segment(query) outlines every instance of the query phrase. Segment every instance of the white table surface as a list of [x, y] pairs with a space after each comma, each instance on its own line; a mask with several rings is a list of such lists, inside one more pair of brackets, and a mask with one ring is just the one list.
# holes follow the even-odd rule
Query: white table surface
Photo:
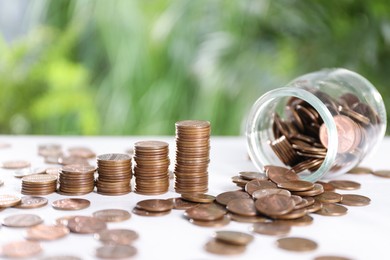
[[[390, 259], [390, 180], [370, 175], [356, 175], [346, 174], [337, 178], [357, 181], [362, 185], [361, 189], [354, 191], [337, 191], [341, 193], [354, 193], [371, 197], [371, 205], [363, 207], [348, 207], [348, 214], [340, 217], [328, 217], [312, 214], [314, 221], [310, 226], [294, 227], [288, 236], [296, 236], [308, 238], [317, 242], [319, 246], [314, 252], [295, 253], [278, 249], [275, 244], [278, 237], [254, 234], [255, 239], [247, 248], [246, 252], [238, 256], [218, 256], [207, 252], [202, 248], [216, 230], [231, 230], [248, 232], [252, 224], [232, 222], [226, 226], [218, 228], [199, 227], [189, 223], [183, 216], [183, 210], [174, 210], [168, 215], [160, 217], [143, 217], [132, 214], [132, 218], [124, 222], [108, 223], [108, 228], [128, 228], [139, 232], [139, 239], [133, 243], [138, 250], [135, 259], [254, 259], [311, 259], [320, 255], [330, 255], [345, 256], [354, 259]], [[174, 137], [53, 137], [31, 136], [0, 136], [0, 141], [11, 144], [10, 148], [0, 150], [0, 161], [15, 159], [31, 160], [32, 167], [47, 166], [37, 154], [37, 145], [47, 143], [57, 143], [62, 145], [64, 149], [75, 146], [87, 146], [98, 154], [119, 152], [123, 153], [137, 141], [144, 140], [160, 140], [170, 143], [171, 169], [174, 161]], [[225, 191], [238, 189], [231, 181], [232, 176], [237, 175], [239, 171], [256, 170], [247, 158], [246, 143], [244, 137], [211, 137], [211, 160], [209, 170], [209, 194], [216, 195]], [[77, 211], [62, 211], [53, 209], [50, 205], [52, 201], [66, 197], [55, 193], [47, 196], [50, 204], [41, 208], [24, 210], [11, 208], [0, 211], [0, 219], [19, 213], [30, 213], [40, 215], [46, 224], [54, 223], [56, 218], [67, 215], [89, 215], [98, 210], [110, 208], [126, 209], [131, 212], [137, 201], [152, 198], [168, 198], [180, 196], [175, 193], [171, 182], [170, 190], [166, 194], [155, 196], [145, 196], [132, 193], [121, 196], [104, 196], [96, 193], [80, 196], [91, 201], [91, 207]], [[49, 256], [65, 254], [77, 256], [83, 259], [94, 259], [94, 252], [101, 244], [90, 235], [71, 234], [63, 239], [41, 243], [44, 250], [40, 256]], [[390, 138], [385, 138], [376, 152], [361, 164], [376, 169], [390, 169]], [[20, 196], [21, 180], [14, 177], [13, 170], [0, 169], [0, 177], [5, 183], [0, 189], [0, 194], [12, 194]], [[10, 228], [2, 226], [0, 230], [0, 244], [23, 239], [25, 229]]]

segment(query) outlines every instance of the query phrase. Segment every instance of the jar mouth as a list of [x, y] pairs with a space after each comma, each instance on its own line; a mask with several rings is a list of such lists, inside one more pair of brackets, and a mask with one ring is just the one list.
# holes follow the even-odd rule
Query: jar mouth
[[315, 171], [307, 175], [299, 174], [300, 178], [304, 180], [314, 182], [320, 179], [330, 171], [336, 159], [337, 154], [338, 140], [337, 129], [331, 113], [324, 103], [312, 93], [302, 88], [296, 88], [298, 85], [293, 84], [288, 87], [281, 88], [270, 91], [263, 95], [256, 101], [251, 110], [248, 117], [246, 127], [246, 136], [249, 155], [252, 161], [259, 170], [263, 170], [265, 165], [273, 164], [272, 163], [270, 152], [266, 147], [270, 147], [269, 142], [273, 134], [269, 131], [273, 127], [269, 127], [272, 121], [273, 116], [272, 116], [279, 102], [284, 98], [296, 97], [305, 101], [315, 109], [321, 117], [326, 127], [328, 136], [328, 147], [326, 155], [320, 167]]

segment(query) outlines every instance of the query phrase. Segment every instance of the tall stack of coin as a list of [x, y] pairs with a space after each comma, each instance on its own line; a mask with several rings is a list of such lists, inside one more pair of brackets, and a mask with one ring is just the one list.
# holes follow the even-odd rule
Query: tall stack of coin
[[63, 167], [60, 171], [59, 180], [59, 193], [66, 195], [81, 195], [89, 193], [93, 191], [95, 185], [94, 174], [96, 169], [94, 166], [78, 165], [68, 165]]
[[21, 193], [25, 195], [47, 195], [52, 193], [56, 191], [57, 187], [57, 177], [52, 175], [42, 174], [36, 174], [32, 175], [26, 176], [22, 178], [22, 186]]
[[134, 148], [135, 155], [134, 157], [136, 165], [134, 168], [135, 182], [135, 189], [138, 194], [153, 195], [166, 193], [169, 188], [169, 171], [168, 167], [170, 162], [168, 152], [169, 154], [168, 143], [159, 141], [143, 141], [135, 143]]
[[130, 182], [132, 177], [131, 157], [126, 154], [115, 154], [105, 154], [97, 156], [98, 178], [96, 182], [97, 192], [103, 195], [123, 195], [131, 192], [131, 186]]
[[176, 123], [176, 161], [174, 173], [175, 175], [175, 190], [179, 193], [203, 193], [208, 191], [208, 165], [210, 161], [209, 157], [210, 145], [210, 137], [211, 127], [209, 121], [187, 120], [185, 121], [180, 121]]

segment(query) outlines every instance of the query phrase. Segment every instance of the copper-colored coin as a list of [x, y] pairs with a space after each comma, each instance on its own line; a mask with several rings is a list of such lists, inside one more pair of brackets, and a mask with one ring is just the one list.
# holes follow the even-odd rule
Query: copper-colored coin
[[259, 198], [273, 194], [278, 194], [287, 196], [291, 196], [291, 194], [288, 190], [284, 189], [272, 188], [268, 188], [270, 189], [264, 189], [258, 190], [254, 192], [253, 191], [252, 197], [255, 199], [259, 199]]
[[306, 191], [311, 189], [315, 186], [314, 185], [313, 183], [301, 180], [290, 180], [292, 181], [282, 182], [281, 182], [277, 184], [279, 188], [288, 189], [286, 190], [295, 191]]
[[188, 209], [184, 212], [184, 216], [185, 216], [190, 219], [193, 219], [203, 221], [210, 221], [220, 219], [226, 214], [226, 211], [221, 207], [214, 204], [202, 204], [198, 206]]
[[372, 174], [376, 176], [386, 178], [390, 178], [390, 170], [376, 170], [378, 171], [374, 171]]
[[184, 128], [184, 129], [188, 128], [192, 129], [195, 128], [206, 129], [210, 128], [210, 122], [201, 120], [185, 120], [183, 121], [179, 121], [175, 123], [176, 127], [180, 128]]
[[3, 219], [2, 223], [4, 226], [13, 227], [29, 227], [37, 225], [43, 222], [43, 220], [40, 216], [32, 214], [18, 214], [16, 215], [12, 215], [7, 217]]
[[219, 204], [227, 206], [228, 202], [234, 199], [250, 199], [251, 197], [249, 194], [243, 191], [227, 191], [229, 192], [224, 192], [216, 196], [216, 200]]
[[360, 188], [361, 186], [361, 184], [353, 181], [345, 180], [333, 180], [328, 183], [332, 184], [336, 189], [347, 190], [355, 190]]
[[105, 244], [126, 245], [133, 243], [133, 241], [137, 240], [139, 236], [138, 233], [132, 230], [128, 229], [105, 229], [95, 234], [94, 237], [98, 240]]
[[230, 244], [239, 245], [247, 245], [252, 242], [254, 238], [252, 235], [245, 233], [237, 231], [230, 231], [224, 230], [226, 231], [216, 231], [214, 235], [214, 238], [219, 241]]
[[97, 156], [97, 160], [103, 161], [107, 161], [107, 163], [112, 162], [114, 163], [117, 162], [121, 163], [123, 161], [127, 161], [131, 160], [131, 158], [130, 156], [126, 154], [113, 153], [111, 154], [105, 154], [99, 155]]
[[138, 250], [134, 247], [130, 245], [105, 245], [96, 249], [96, 253], [95, 253], [98, 258], [107, 259], [125, 259], [130, 258], [136, 255]]
[[222, 217], [222, 218], [214, 220], [209, 221], [205, 221], [193, 219], [189, 219], [189, 222], [195, 225], [203, 227], [220, 227], [228, 225], [230, 222], [230, 218], [226, 215]]
[[292, 226], [305, 226], [309, 225], [313, 223], [313, 219], [312, 217], [308, 215], [303, 215], [305, 216], [295, 219], [280, 220], [276, 220], [274, 221], [278, 224], [282, 224]]
[[347, 172], [347, 173], [352, 174], [363, 174], [374, 173], [374, 172], [371, 168], [367, 167], [363, 167], [359, 166], [359, 167], [352, 168], [352, 169]]
[[308, 213], [313, 213], [319, 211], [322, 207], [322, 202], [318, 201], [315, 201], [315, 203], [309, 206], [308, 206], [305, 208]]
[[172, 201], [161, 199], [149, 199], [147, 200], [139, 201], [136, 205], [137, 208], [140, 208], [148, 211], [157, 212], [162, 212], [170, 210], [173, 208], [173, 204]]
[[295, 195], [291, 195], [292, 200], [293, 199], [296, 206], [300, 203], [301, 203], [303, 199], [302, 198], [301, 196]]
[[331, 184], [327, 182], [321, 181], [317, 181], [316, 184], [319, 184], [323, 186], [324, 191], [334, 191], [335, 189], [335, 187]]
[[10, 258], [23, 258], [32, 257], [42, 252], [42, 248], [40, 244], [40, 243], [32, 241], [18, 241], [16, 242], [10, 242], [2, 246], [1, 249], [3, 255]]
[[282, 215], [276, 216], [269, 216], [272, 217], [274, 219], [284, 219], [282, 220], [296, 219], [300, 218], [306, 215], [307, 214], [307, 210], [304, 208], [300, 208], [302, 209], [295, 209], [291, 211], [288, 213]]
[[97, 218], [105, 222], [119, 222], [124, 221], [130, 219], [131, 215], [128, 211], [119, 209], [106, 209], [98, 211], [97, 211], [93, 213], [93, 217]]
[[67, 227], [60, 225], [46, 225], [40, 224], [42, 225], [37, 225], [26, 230], [26, 239], [31, 240], [55, 240], [63, 237], [69, 234], [69, 230]]
[[239, 176], [234, 176], [231, 178], [233, 183], [234, 183], [238, 185], [236, 186], [245, 187], [245, 185], [250, 181], [245, 179], [244, 179]]
[[251, 195], [252, 195], [254, 191], [262, 189], [271, 188], [276, 188], [276, 184], [270, 181], [262, 180], [255, 180], [257, 179], [250, 181], [245, 185], [245, 191]]
[[297, 174], [290, 170], [286, 168], [278, 166], [267, 165], [265, 167], [267, 175], [272, 181], [278, 184], [279, 183], [296, 180], [299, 180], [299, 176]]
[[340, 203], [349, 206], [365, 206], [370, 204], [371, 199], [365, 196], [354, 194], [344, 194], [343, 193], [342, 198]]
[[75, 216], [77, 217], [70, 218], [68, 221], [67, 226], [71, 232], [85, 234], [96, 233], [102, 230], [106, 229], [107, 226], [105, 222], [99, 219], [93, 217], [85, 216]]
[[315, 196], [315, 200], [325, 203], [337, 203], [341, 201], [342, 197], [341, 195], [335, 192], [331, 191], [324, 191], [322, 194]]
[[199, 205], [199, 203], [196, 203], [184, 200], [182, 198], [178, 197], [177, 198], [173, 198], [167, 199], [171, 201], [172, 201], [173, 205], [173, 209], [184, 210], [194, 207]]
[[25, 176], [36, 174], [42, 174], [46, 172], [46, 168], [38, 167], [40, 168], [36, 167], [38, 168], [27, 168], [19, 169], [14, 172], [14, 177], [19, 178], [21, 178]]
[[332, 203], [323, 203], [323, 207], [318, 211], [314, 213], [325, 216], [341, 216], [346, 214], [348, 210], [347, 208], [341, 205], [336, 204]]
[[288, 225], [282, 224], [275, 222], [267, 222], [263, 223], [257, 223], [253, 225], [251, 231], [255, 232], [256, 233], [266, 235], [279, 236], [286, 235], [291, 231], [291, 227]]
[[45, 184], [49, 184], [54, 183], [58, 180], [57, 179], [56, 177], [52, 175], [42, 174], [33, 174], [35, 175], [31, 175], [23, 177], [22, 180], [23, 183], [34, 184], [40, 185]]
[[5, 169], [20, 169], [30, 167], [30, 165], [31, 165], [29, 161], [21, 160], [13, 160], [11, 161], [6, 161], [2, 162], [1, 167]]
[[270, 219], [266, 217], [261, 215], [251, 216], [247, 216], [231, 213], [227, 214], [230, 216], [231, 220], [233, 220], [237, 222], [244, 223], [259, 223], [268, 222], [272, 221]]
[[248, 180], [252, 180], [256, 179], [261, 180], [266, 180], [268, 179], [266, 174], [261, 172], [241, 171], [243, 172], [239, 172], [239, 176], [244, 179]]
[[283, 195], [277, 194], [273, 194], [263, 197], [262, 197], [255, 202], [255, 206], [258, 211], [266, 215], [271, 216], [277, 216], [285, 214], [293, 210], [295, 205], [293, 199], [290, 197]]
[[27, 209], [43, 207], [43, 206], [47, 205], [48, 201], [48, 199], [43, 197], [29, 196], [23, 196], [21, 199], [20, 204], [15, 205], [14, 207], [16, 208]]
[[226, 243], [213, 239], [206, 243], [205, 248], [207, 252], [219, 255], [235, 255], [240, 254], [244, 252], [246, 248], [246, 246], [240, 245], [235, 245]]
[[154, 211], [147, 211], [147, 210], [136, 207], [135, 206], [131, 212], [139, 216], [145, 216], [149, 217], [162, 216], [169, 214], [171, 211], [172, 210], [162, 211], [158, 211], [160, 212]]
[[327, 256], [323, 255], [325, 256], [319, 256], [314, 258], [313, 260], [351, 260], [353, 259], [341, 256], [325, 255]]
[[294, 195], [305, 196], [315, 196], [323, 193], [324, 191], [324, 189], [322, 185], [317, 183], [314, 183], [314, 187], [310, 190], [304, 191], [297, 191], [293, 192]]
[[55, 220], [55, 225], [60, 225], [67, 226], [69, 220], [76, 217], [80, 217], [79, 216], [73, 215], [71, 216], [66, 216], [60, 217]]
[[181, 196], [184, 199], [192, 202], [205, 203], [212, 203], [215, 199], [215, 197], [211, 195], [206, 194], [194, 193], [182, 193]]
[[0, 208], [11, 207], [16, 205], [20, 203], [21, 199], [17, 196], [5, 194], [4, 195], [0, 195]]
[[69, 198], [67, 199], [63, 199], [57, 200], [52, 203], [52, 207], [55, 209], [62, 210], [80, 210], [86, 208], [90, 206], [90, 201], [85, 199], [77, 198]]
[[89, 148], [87, 147], [72, 147], [68, 149], [69, 154], [72, 156], [89, 159], [89, 158], [93, 158], [97, 155]]
[[277, 240], [277, 246], [282, 249], [284, 249], [290, 251], [302, 252], [307, 251], [311, 251], [315, 250], [318, 246], [317, 243], [311, 240], [303, 238], [295, 237], [288, 237], [284, 238], [281, 238]]
[[255, 202], [251, 198], [249, 199], [234, 199], [228, 202], [227, 206], [226, 204], [226, 209], [230, 212], [240, 215], [247, 216], [254, 216], [258, 215], [258, 213], [255, 206]]
[[55, 256], [49, 256], [41, 258], [38, 259], [40, 260], [81, 260], [83, 259], [75, 256], [67, 255], [57, 255]]

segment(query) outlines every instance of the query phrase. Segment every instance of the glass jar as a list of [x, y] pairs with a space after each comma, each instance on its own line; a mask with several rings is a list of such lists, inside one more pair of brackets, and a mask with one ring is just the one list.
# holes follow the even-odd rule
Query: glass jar
[[365, 157], [372, 152], [384, 137], [386, 126], [386, 112], [381, 95], [369, 81], [357, 73], [344, 69], [327, 69], [297, 77], [285, 87], [269, 91], [257, 100], [250, 111], [246, 127], [246, 133], [248, 149], [252, 161], [259, 170], [263, 171], [265, 165], [285, 166], [292, 169], [299, 175], [301, 179], [314, 182], [324, 177], [331, 178], [344, 173], [357, 165]]

